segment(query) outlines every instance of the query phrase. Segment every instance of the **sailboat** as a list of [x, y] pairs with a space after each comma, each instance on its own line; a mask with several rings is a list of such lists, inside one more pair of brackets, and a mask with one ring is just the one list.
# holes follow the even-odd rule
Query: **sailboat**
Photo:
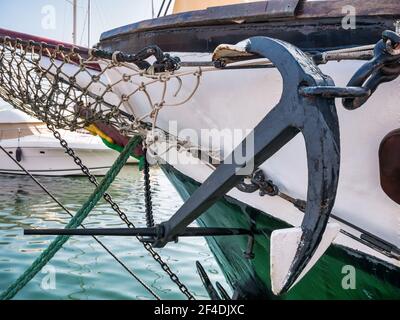
[[[400, 269], [399, 128], [400, 2], [393, 0], [356, 0], [306, 1], [299, 0], [267, 1], [175, 1], [173, 14], [120, 27], [102, 34], [99, 44], [94, 49], [78, 52], [83, 60], [78, 61], [74, 52], [64, 60], [54, 43], [36, 64], [49, 82], [59, 84], [57, 100], [68, 91], [61, 86], [80, 88], [79, 102], [88, 99], [79, 108], [71, 106], [70, 111], [76, 115], [72, 120], [60, 118], [57, 124], [77, 126], [84, 113], [95, 119], [104, 117], [106, 125], [121, 129], [122, 134], [136, 133], [143, 136], [148, 158], [160, 165], [186, 203], [169, 220], [158, 226], [158, 236], [152, 243], [161, 248], [177, 238], [194, 219], [203, 227], [247, 230], [249, 234], [207, 237], [207, 242], [238, 299], [365, 299], [400, 298]], [[45, 105], [12, 94], [0, 79], [0, 95], [20, 109], [47, 117]], [[18, 48], [18, 42], [9, 43], [9, 47]], [[232, 141], [220, 143], [227, 135]], [[57, 104], [46, 108], [57, 110]]]

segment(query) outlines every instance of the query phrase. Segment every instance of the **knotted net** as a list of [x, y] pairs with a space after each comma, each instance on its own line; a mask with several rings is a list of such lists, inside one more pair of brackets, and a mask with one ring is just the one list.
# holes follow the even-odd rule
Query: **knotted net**
[[[119, 52], [111, 53], [94, 49], [84, 49], [4, 37], [0, 37], [0, 97], [14, 107], [55, 127], [74, 131], [99, 121], [112, 125], [124, 134], [136, 134], [141, 122], [145, 117], [156, 118], [159, 111], [163, 106], [168, 104], [165, 98], [170, 80], [175, 79], [182, 87], [182, 76], [192, 76], [196, 78], [193, 90], [188, 97], [182, 97], [181, 101], [169, 105], [177, 105], [183, 104], [190, 99], [199, 86], [201, 70], [185, 72], [176, 72], [179, 68], [179, 60], [161, 52], [157, 47], [149, 47], [137, 54], [127, 55]], [[151, 112], [140, 119], [134, 117], [133, 112], [127, 112], [123, 110], [132, 110], [132, 97], [137, 94], [143, 94]], [[150, 95], [148, 87], [162, 83], [161, 95], [156, 100]], [[151, 64], [145, 60], [150, 57], [155, 58], [155, 62]], [[125, 88], [124, 93], [116, 89], [121, 87]], [[179, 88], [174, 96], [178, 95]]]

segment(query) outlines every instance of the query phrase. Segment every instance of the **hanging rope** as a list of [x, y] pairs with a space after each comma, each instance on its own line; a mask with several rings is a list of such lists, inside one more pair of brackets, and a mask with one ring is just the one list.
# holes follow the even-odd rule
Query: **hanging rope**
[[159, 11], [157, 15], [157, 17], [158, 19], [161, 15], [163, 8], [165, 4], [166, 0], [163, 0], [163, 1], [160, 7]]
[[[170, 266], [166, 263], [158, 252], [154, 250], [152, 246], [149, 242], [145, 242], [143, 238], [139, 237], [136, 237], [142, 244], [144, 248], [161, 267], [164, 272], [169, 276], [172, 282], [176, 284], [180, 291], [190, 300], [195, 300], [195, 298], [190, 292], [186, 286], [181, 282], [179, 278], [172, 270]], [[82, 161], [68, 145], [67, 141], [61, 138], [60, 134], [52, 125], [48, 125], [48, 129], [53, 133], [54, 137], [58, 140], [60, 144], [65, 150], [66, 154], [68, 154], [81, 169], [82, 173], [86, 176], [91, 183], [97, 187], [98, 183], [96, 178], [90, 171], [88, 167], [84, 165]], [[105, 193], [103, 197], [106, 202], [110, 204], [110, 206], [118, 215], [122, 221], [126, 224], [128, 228], [135, 228], [135, 226], [129, 219], [125, 212], [123, 212], [119, 206], [112, 198], [108, 193]]]
[[[168, 106], [178, 107], [189, 101], [198, 89], [202, 73], [202, 69], [179, 71], [179, 59], [163, 53], [157, 46], [149, 46], [135, 54], [125, 54], [121, 52], [109, 52], [102, 50], [77, 48], [41, 42], [34, 40], [0, 37], [0, 97], [18, 109], [45, 122], [76, 163], [89, 178], [90, 182], [97, 185], [95, 177], [91, 175], [81, 161], [54, 130], [62, 128], [73, 131], [101, 122], [116, 129], [122, 135], [128, 136], [145, 135], [151, 126], [155, 127], [158, 115], [162, 108]], [[190, 300], [195, 299], [187, 288], [149, 243], [143, 241], [143, 246], [160, 265], [183, 294]], [[147, 113], [137, 116], [132, 109], [133, 97], [139, 95], [147, 107]], [[106, 192], [104, 198], [130, 228], [134, 226]], [[161, 85], [163, 89], [163, 97], [155, 97], [150, 94], [152, 87]], [[193, 91], [182, 90], [184, 78], [189, 80]], [[103, 139], [109, 147], [117, 150], [119, 145]], [[145, 60], [152, 56], [156, 59], [152, 65]], [[144, 165], [144, 157], [139, 157], [141, 166]], [[123, 91], [121, 85], [127, 89]]]
[[[0, 145], [0, 149], [18, 166], [39, 186], [42, 190], [70, 216], [73, 217], [73, 215], [54, 195], [42, 184], [23, 166], [6, 151], [3, 146]], [[136, 280], [156, 299], [160, 301], [160, 297], [145, 283], [131, 270], [116, 256], [106, 245], [95, 236], [91, 237], [111, 256]], [[81, 226], [84, 229], [86, 229], [82, 223]]]
[[[141, 140], [139, 137], [133, 137], [115, 162], [99, 185], [82, 207], [66, 226], [67, 229], [74, 229], [78, 227], [88, 215], [102, 197], [122, 168], [126, 163], [132, 151]], [[8, 300], [13, 298], [37, 273], [44, 267], [66, 242], [69, 238], [69, 236], [58, 236], [49, 246], [32, 264], [9, 288], [0, 295], [0, 300]]]

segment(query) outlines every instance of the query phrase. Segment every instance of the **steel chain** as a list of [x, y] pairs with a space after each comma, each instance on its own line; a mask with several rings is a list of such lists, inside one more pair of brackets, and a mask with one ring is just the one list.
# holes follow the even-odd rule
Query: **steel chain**
[[[148, 251], [152, 257], [161, 267], [164, 271], [170, 278], [172, 282], [176, 284], [180, 291], [190, 300], [195, 300], [194, 296], [190, 292], [186, 286], [181, 282], [179, 278], [171, 269], [167, 263], [163, 261], [162, 257], [155, 251], [151, 244], [147, 242], [143, 242], [141, 237], [136, 237], [143, 245], [146, 251]], [[97, 187], [99, 183], [98, 182], [95, 176], [91, 174], [89, 169], [84, 165], [82, 161], [68, 145], [67, 141], [62, 138], [60, 133], [56, 130], [54, 126], [50, 124], [47, 124], [47, 128], [52, 132], [54, 137], [58, 140], [61, 146], [65, 149], [67, 154], [72, 157], [75, 163], [79, 166], [81, 170], [88, 179], [93, 184]], [[111, 208], [116, 212], [122, 221], [126, 224], [128, 228], [135, 228], [135, 225], [131, 222], [127, 216], [120, 208], [118, 204], [114, 201], [110, 195], [106, 192], [103, 197], [106, 202], [110, 204]]]
[[150, 166], [147, 160], [147, 149], [144, 149], [144, 166], [143, 170], [144, 174], [144, 186], [145, 196], [146, 218], [146, 224], [148, 228], [154, 227], [155, 226], [153, 214], [152, 203], [151, 189], [150, 176]]

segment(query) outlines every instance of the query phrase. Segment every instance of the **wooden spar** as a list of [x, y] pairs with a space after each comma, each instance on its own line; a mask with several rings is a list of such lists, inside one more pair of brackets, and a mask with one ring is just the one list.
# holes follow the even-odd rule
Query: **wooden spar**
[[[242, 4], [238, 4], [208, 8], [204, 10], [198, 10], [175, 14], [170, 15], [156, 19], [145, 20], [122, 27], [111, 30], [102, 34], [101, 40], [107, 39], [127, 33], [133, 33], [154, 30], [171, 28], [213, 25], [232, 24], [241, 24], [257, 22], [265, 22], [283, 18], [290, 19], [333, 18], [342, 17], [345, 15], [342, 11], [343, 7], [349, 5], [348, 0], [320, 0], [316, 1], [290, 0], [279, 1], [275, 0], [269, 0]], [[400, 16], [400, 2], [397, 0], [380, 0], [378, 8], [375, 4], [375, 0], [352, 0], [351, 5], [357, 9], [357, 16]]]
[[3, 38], [8, 37], [12, 39], [20, 39], [23, 41], [33, 41], [39, 43], [43, 42], [47, 44], [53, 45], [55, 46], [60, 45], [66, 48], [70, 48], [75, 47], [76, 52], [83, 55], [87, 55], [88, 53], [88, 48], [83, 47], [79, 46], [74, 46], [73, 44], [60, 41], [52, 39], [41, 37], [24, 33], [17, 32], [5, 29], [0, 28], [0, 39]]

